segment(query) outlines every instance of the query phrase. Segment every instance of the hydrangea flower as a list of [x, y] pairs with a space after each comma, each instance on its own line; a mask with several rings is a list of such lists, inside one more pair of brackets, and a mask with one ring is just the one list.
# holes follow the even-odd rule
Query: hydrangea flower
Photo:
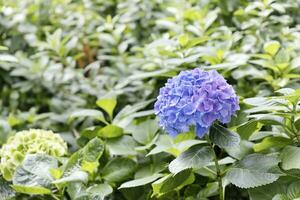
[[3, 176], [6, 180], [11, 180], [15, 170], [23, 161], [27, 154], [31, 154], [40, 153], [47, 154], [51, 156], [58, 157], [65, 155], [67, 152], [67, 145], [62, 138], [58, 134], [54, 134], [52, 131], [48, 131], [39, 129], [31, 129], [27, 131], [22, 131], [17, 133], [13, 136], [9, 138], [6, 144], [4, 144], [0, 150], [0, 171]]
[[204, 71], [198, 68], [194, 69], [195, 70], [182, 71], [179, 75], [168, 80], [164, 87], [160, 88], [160, 92], [154, 107], [155, 113], [158, 117], [160, 121], [160, 125], [171, 135], [174, 136], [180, 133], [189, 131], [190, 126], [194, 126], [198, 137], [203, 137], [208, 131], [209, 127], [213, 124], [216, 119], [223, 123], [227, 123], [230, 121], [231, 117], [239, 108], [238, 99], [233, 88], [226, 81], [216, 70]]

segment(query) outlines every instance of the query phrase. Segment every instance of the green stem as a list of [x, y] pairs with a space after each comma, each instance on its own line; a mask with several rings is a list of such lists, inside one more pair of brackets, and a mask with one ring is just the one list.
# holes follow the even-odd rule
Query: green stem
[[180, 193], [177, 189], [176, 191], [177, 195], [177, 199], [180, 200]]
[[56, 200], [60, 200], [56, 195], [52, 194], [49, 194]]
[[214, 161], [216, 169], [216, 173], [219, 189], [219, 200], [224, 200], [224, 194], [222, 180], [222, 175], [218, 161], [218, 159], [216, 153], [214, 149], [214, 147], [213, 143], [210, 143], [210, 146], [213, 152], [214, 156]]
[[295, 127], [294, 123], [295, 121], [295, 117], [297, 114], [296, 107], [297, 109], [297, 103], [293, 104], [293, 114], [291, 118], [291, 127], [292, 131], [294, 134], [297, 140], [298, 144], [300, 144], [300, 139], [296, 128]]

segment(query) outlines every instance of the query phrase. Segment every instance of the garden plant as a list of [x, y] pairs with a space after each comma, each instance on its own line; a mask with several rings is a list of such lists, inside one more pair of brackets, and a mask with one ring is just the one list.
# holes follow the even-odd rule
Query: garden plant
[[0, 200], [296, 200], [300, 198], [300, 0], [21, 0], [2, 0], [0, 7]]

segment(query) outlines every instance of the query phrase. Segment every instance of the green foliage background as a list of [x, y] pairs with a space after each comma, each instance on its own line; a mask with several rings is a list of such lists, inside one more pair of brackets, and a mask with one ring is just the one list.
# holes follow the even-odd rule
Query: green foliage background
[[[60, 134], [69, 145], [69, 156], [60, 158], [37, 154], [26, 157], [11, 183], [0, 177], [0, 200], [17, 199], [114, 199], [118, 200], [171, 199], [199, 200], [218, 199], [218, 178], [222, 177], [225, 190], [225, 199], [280, 200], [290, 200], [300, 198], [299, 180], [300, 176], [300, 113], [299, 109], [300, 89], [300, 0], [295, 0], [124, 0], [0, 0], [0, 146], [18, 131], [34, 128], [50, 129]], [[217, 69], [235, 89], [240, 98], [241, 109], [228, 125], [211, 131], [210, 138], [214, 144], [216, 159], [207, 141], [196, 139], [192, 131], [172, 138], [159, 128], [153, 112], [153, 102], [166, 80], [181, 71], [198, 67], [206, 70]], [[47, 171], [42, 173], [28, 164], [32, 162], [41, 167], [46, 166]], [[221, 175], [216, 168], [215, 159], [219, 160]], [[24, 181], [24, 176], [32, 181]]]

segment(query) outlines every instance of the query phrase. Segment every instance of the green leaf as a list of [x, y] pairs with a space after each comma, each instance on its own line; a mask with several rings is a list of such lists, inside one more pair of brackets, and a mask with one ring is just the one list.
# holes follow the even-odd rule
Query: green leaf
[[100, 99], [98, 100], [97, 100], [96, 104], [105, 111], [107, 112], [107, 113], [110, 117], [111, 119], [113, 115], [113, 112], [117, 104], [117, 100], [115, 99]]
[[185, 186], [193, 183], [195, 179], [194, 175], [189, 168], [186, 170], [182, 171], [174, 175], [170, 174], [160, 179], [153, 183], [152, 184], [153, 192], [153, 196], [159, 196], [165, 193], [176, 190], [179, 190]]
[[182, 46], [186, 46], [189, 41], [189, 38], [187, 34], [182, 34], [184, 35], [180, 35], [178, 39], [179, 40], [179, 44]]
[[219, 185], [218, 187], [218, 182], [211, 182], [213, 183], [208, 183], [197, 195], [198, 198], [201, 199], [217, 195], [218, 193]]
[[294, 124], [297, 130], [300, 131], [300, 118], [296, 120]]
[[196, 137], [195, 131], [188, 131], [190, 132], [181, 133], [176, 136], [173, 140], [174, 143], [178, 143], [189, 140], [194, 140]]
[[7, 54], [0, 54], [0, 62], [18, 62], [18, 60], [15, 56]]
[[[184, 151], [195, 145], [204, 143], [208, 143], [206, 141], [202, 140], [195, 140], [197, 139], [191, 140], [191, 139], [180, 141], [180, 140], [184, 138], [180, 137], [177, 138], [177, 137], [173, 140], [169, 135], [159, 135], [159, 137], [157, 141], [156, 142], [156, 147], [151, 150], [147, 155], [147, 156], [157, 154], [162, 152], [166, 152], [171, 154], [175, 156], [177, 156]], [[180, 142], [174, 143], [178, 138]], [[189, 138], [189, 137], [190, 136], [186, 137]], [[186, 134], [189, 135], [191, 134]]]
[[40, 186], [34, 186], [18, 185], [12, 185], [12, 188], [19, 193], [22, 193], [32, 195], [46, 194], [50, 194], [52, 193], [51, 190], [48, 189]]
[[88, 173], [87, 173], [83, 171], [77, 170], [79, 171], [74, 171], [66, 176], [57, 180], [56, 180], [51, 183], [56, 184], [68, 183], [75, 182], [81, 182], [86, 183], [88, 180]]
[[216, 124], [214, 124], [210, 129], [209, 136], [210, 140], [215, 144], [222, 148], [231, 147], [239, 144], [240, 140], [240, 139], [239, 135], [229, 130], [228, 129]]
[[271, 199], [274, 200], [291, 200], [284, 194], [277, 194]]
[[68, 186], [67, 191], [72, 200], [104, 200], [106, 196], [107, 196], [112, 193], [113, 190], [111, 186], [106, 183], [102, 184], [92, 184], [94, 185], [88, 188], [83, 184], [79, 182], [74, 182], [76, 183], [70, 183]]
[[254, 114], [256, 115], [251, 115], [251, 117], [256, 118], [257, 121], [264, 125], [283, 125], [285, 120], [284, 117], [273, 115], [275, 114]]
[[272, 171], [272, 170], [278, 166], [279, 160], [277, 155], [273, 154], [268, 155], [258, 154], [251, 154], [246, 156], [240, 161], [239, 161], [237, 165], [229, 169], [227, 173], [225, 178], [230, 182], [239, 187], [244, 188], [251, 188], [260, 186], [268, 184], [273, 182], [277, 180], [281, 175]]
[[265, 42], [263, 49], [264, 47], [264, 51], [269, 54], [273, 56], [276, 54], [280, 47], [280, 43], [276, 41], [270, 41], [266, 43]]
[[155, 174], [157, 174], [163, 171], [167, 168], [167, 163], [163, 161], [159, 162], [156, 162], [151, 164], [147, 164], [144, 166], [140, 168], [136, 171], [135, 176], [134, 174], [135, 179], [139, 179], [151, 176]]
[[237, 159], [241, 159], [245, 156], [251, 153], [253, 153], [253, 143], [250, 142], [245, 140], [241, 140], [241, 142], [239, 144], [232, 147], [225, 148], [226, 152], [231, 156]]
[[181, 154], [169, 164], [169, 168], [170, 172], [175, 173], [177, 173], [183, 170], [190, 168], [194, 169], [198, 169], [205, 166], [209, 164], [213, 159], [214, 154], [213, 153], [209, 147], [202, 147], [198, 145], [192, 147], [186, 151]]
[[8, 122], [9, 121], [3, 120], [0, 119], [0, 133], [1, 131], [0, 138], [0, 145], [4, 144], [9, 136], [10, 132], [11, 132], [11, 128]]
[[145, 145], [151, 142], [155, 136], [158, 130], [159, 129], [158, 124], [155, 120], [147, 120], [135, 126], [133, 126], [132, 131], [132, 135], [135, 140], [140, 143]]
[[136, 163], [132, 160], [128, 158], [117, 157], [109, 161], [105, 166], [102, 171], [102, 173], [103, 179], [104, 179], [109, 182], [121, 182], [131, 177], [134, 172], [136, 168]]
[[287, 191], [288, 182], [280, 179], [275, 182], [267, 185], [254, 188], [248, 189], [250, 198], [252, 200], [273, 200], [273, 197], [277, 194], [284, 193], [288, 192]]
[[255, 152], [258, 152], [266, 150], [270, 148], [280, 148], [285, 147], [285, 146], [293, 143], [293, 141], [291, 139], [282, 137], [267, 137], [262, 140], [262, 142], [258, 143], [253, 145], [253, 148]]
[[106, 196], [107, 196], [113, 192], [113, 189], [109, 184], [105, 183], [104, 184], [100, 184], [96, 185], [98, 184], [92, 186], [87, 189], [87, 191], [90, 195], [91, 196], [96, 200], [100, 198], [102, 200], [104, 200]]
[[102, 155], [104, 151], [104, 145], [102, 141], [98, 138], [94, 138], [86, 144], [83, 148], [79, 150], [71, 156], [67, 162], [63, 167], [63, 176], [59, 179], [55, 181], [55, 183], [59, 183], [61, 184], [70, 182], [79, 181], [86, 182], [88, 177], [86, 172], [90, 173], [96, 171], [99, 165], [98, 161]]
[[11, 188], [9, 184], [4, 178], [0, 177], [0, 200], [11, 200], [16, 196], [15, 191]]
[[296, 179], [296, 180], [284, 177], [285, 178], [280, 179], [277, 181], [271, 184], [253, 189], [250, 189], [249, 192], [251, 199], [256, 200], [299, 200], [300, 198], [300, 181]]
[[281, 153], [281, 157], [282, 161], [281, 165], [284, 170], [296, 169], [300, 169], [300, 148], [298, 147], [292, 146], [288, 146], [284, 148]]
[[104, 117], [102, 112], [98, 110], [90, 109], [79, 109], [81, 110], [74, 111], [70, 116], [70, 120], [73, 120], [74, 118], [83, 117], [91, 117], [96, 119], [105, 123], [107, 123]]
[[154, 174], [151, 176], [149, 176], [133, 180], [123, 183], [119, 188], [120, 189], [125, 188], [129, 188], [136, 187], [148, 184], [153, 182], [164, 175], [160, 174]]
[[127, 135], [123, 135], [123, 136], [118, 138], [112, 139], [107, 140], [107, 142], [106, 144], [109, 151], [111, 155], [135, 155], [138, 153], [134, 150], [137, 145], [133, 138], [132, 137]]
[[71, 199], [72, 200], [79, 200], [92, 199], [89, 195], [86, 190], [87, 190], [86, 186], [83, 183], [79, 182], [73, 182], [69, 183], [67, 188], [67, 192]]
[[4, 51], [8, 50], [8, 47], [0, 45], [0, 51]]
[[136, 112], [142, 109], [152, 102], [153, 102], [153, 100], [149, 100], [147, 101], [139, 102], [139, 103], [132, 105], [128, 105], [123, 108], [114, 118], [113, 120], [113, 124], [117, 125], [124, 128], [125, 127], [132, 122], [133, 119], [137, 117], [147, 116], [151, 114], [153, 114], [153, 110], [149, 111], [150, 112], [146, 111]]
[[97, 162], [100, 158], [102, 155], [104, 151], [104, 145], [101, 139], [97, 138], [95, 138], [90, 141], [80, 150], [79, 149], [79, 153], [82, 159], [82, 161], [91, 162]]
[[99, 137], [106, 138], [112, 138], [119, 137], [123, 135], [123, 129], [117, 126], [113, 125], [109, 124], [111, 125], [107, 125], [101, 129], [99, 131], [97, 134]]
[[288, 199], [293, 200], [297, 199], [299, 200], [300, 196], [300, 181], [297, 181], [292, 183], [288, 186], [287, 193], [288, 194], [286, 194], [288, 198]]
[[59, 167], [58, 166], [58, 162], [55, 158], [45, 154], [30, 154], [25, 157], [25, 158], [21, 166], [17, 167], [13, 177], [13, 185], [16, 185], [23, 186], [22, 188], [30, 187], [32, 186], [49, 188], [51, 187], [51, 183], [53, 179], [50, 172], [50, 169]]
[[262, 125], [257, 122], [257, 120], [251, 120], [249, 121], [244, 123], [237, 127], [237, 132], [241, 137], [241, 138], [246, 140], [249, 139], [250, 136], [255, 133], [261, 129]]
[[126, 188], [121, 189], [122, 196], [124, 196], [124, 199], [129, 200], [145, 200], [150, 198], [151, 196], [151, 191], [149, 187], [141, 186], [140, 187]]
[[290, 55], [286, 50], [282, 49], [277, 53], [277, 54], [275, 58], [275, 60], [278, 66], [281, 67], [283, 66], [284, 68], [287, 64], [288, 66], [288, 64], [290, 60]]

